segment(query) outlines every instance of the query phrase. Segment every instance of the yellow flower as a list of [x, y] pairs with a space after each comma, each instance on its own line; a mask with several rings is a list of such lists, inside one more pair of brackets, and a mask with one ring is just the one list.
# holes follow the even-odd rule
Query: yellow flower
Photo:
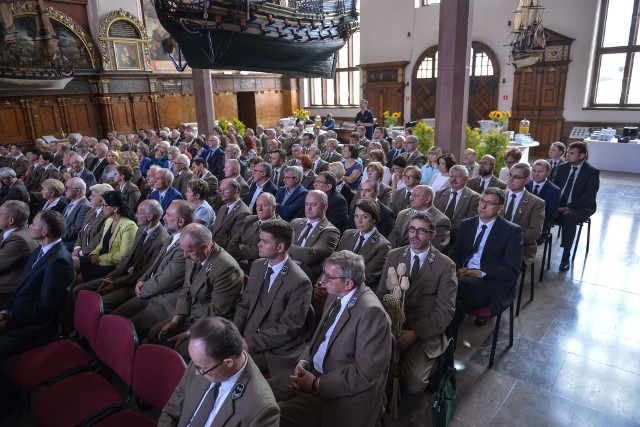
[[503, 115], [502, 114], [501, 112], [496, 111], [495, 114], [495, 119], [500, 120], [501, 120]]
[[394, 112], [392, 115], [393, 118], [395, 119], [399, 119], [400, 117], [400, 113], [398, 112]]
[[509, 111], [505, 111], [504, 113], [507, 118], [511, 118], [511, 115]]
[[490, 112], [488, 117], [491, 119], [494, 119], [496, 114], [496, 111], [492, 111]]
[[383, 113], [383, 117], [385, 117], [385, 118], [389, 116], [389, 111], [384, 111]]

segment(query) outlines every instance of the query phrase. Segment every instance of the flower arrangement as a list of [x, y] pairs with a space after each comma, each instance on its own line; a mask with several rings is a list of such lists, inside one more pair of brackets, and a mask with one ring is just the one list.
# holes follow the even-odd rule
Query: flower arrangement
[[384, 123], [386, 127], [394, 126], [396, 125], [401, 115], [400, 112], [397, 112], [389, 113], [389, 111], [384, 111], [383, 113]]
[[412, 129], [412, 134], [418, 138], [418, 143], [417, 150], [421, 153], [426, 156], [429, 150], [434, 146], [435, 140], [435, 131], [433, 127], [427, 125], [420, 119]]
[[293, 112], [293, 116], [300, 121], [303, 121], [305, 124], [311, 115], [311, 113], [312, 112], [301, 109], [297, 109]]
[[[402, 335], [403, 325], [406, 319], [404, 311], [404, 307], [406, 292], [410, 286], [408, 277], [406, 276], [407, 268], [404, 263], [400, 263], [397, 268], [391, 267], [389, 268], [386, 281], [386, 286], [390, 293], [383, 296], [382, 303], [391, 320], [392, 326], [392, 332], [396, 339]], [[392, 395], [390, 401], [390, 410], [393, 418], [397, 419], [399, 401], [401, 400], [400, 395], [399, 383], [400, 369], [400, 355], [396, 348], [394, 348], [391, 368], [392, 382]]]
[[499, 124], [504, 127], [506, 125], [508, 125], [508, 121], [511, 116], [510, 112], [508, 111], [502, 111], [504, 112], [496, 111], [491, 111], [489, 114], [489, 118], [495, 123]]
[[231, 117], [229, 120], [223, 117], [219, 117], [217, 121], [219, 126], [222, 130], [225, 135], [228, 135], [228, 125], [230, 124], [234, 126], [237, 132], [240, 136], [244, 137], [245, 129], [246, 128], [245, 124], [236, 117]]

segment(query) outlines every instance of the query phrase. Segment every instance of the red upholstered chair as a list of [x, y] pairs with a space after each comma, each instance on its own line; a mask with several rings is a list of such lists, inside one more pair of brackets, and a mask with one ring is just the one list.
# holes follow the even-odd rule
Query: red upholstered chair
[[[169, 400], [182, 377], [186, 368], [185, 362], [177, 352], [167, 347], [151, 344], [144, 344], [139, 347], [136, 353], [133, 376], [133, 391], [138, 398], [158, 409], [162, 409]], [[97, 420], [96, 427], [132, 427], [157, 426], [157, 421], [147, 417], [133, 410], [126, 409], [115, 413], [103, 420]]]
[[[94, 372], [84, 372], [63, 379], [38, 393], [33, 397], [32, 413], [37, 425], [44, 427], [64, 427], [81, 425], [85, 420], [104, 412], [119, 410], [131, 398], [131, 391], [124, 399], [115, 387], [104, 377]], [[112, 315], [106, 315], [101, 318], [95, 347], [96, 355], [100, 362], [111, 370], [117, 375], [128, 385], [132, 384], [135, 352], [138, 342], [134, 327], [130, 321], [124, 317]]]
[[[466, 313], [468, 314], [481, 317], [496, 317], [495, 329], [494, 329], [492, 345], [488, 368], [491, 369], [493, 365], [497, 342], [498, 335], [503, 311], [496, 314], [492, 312], [490, 306], [480, 308], [470, 310]], [[510, 311], [510, 323], [509, 344], [506, 349], [507, 350], [513, 346], [513, 340], [514, 312], [513, 301], [509, 307]]]
[[[64, 376], [90, 369], [93, 362], [84, 349], [72, 339], [60, 339], [39, 347], [31, 349], [17, 357], [13, 365], [13, 374], [16, 385], [20, 390], [28, 392], [39, 386]], [[83, 290], [78, 295], [74, 316], [74, 326], [80, 337], [86, 340], [91, 348], [95, 348], [98, 332], [99, 323], [103, 313], [103, 308], [101, 296], [94, 292]]]

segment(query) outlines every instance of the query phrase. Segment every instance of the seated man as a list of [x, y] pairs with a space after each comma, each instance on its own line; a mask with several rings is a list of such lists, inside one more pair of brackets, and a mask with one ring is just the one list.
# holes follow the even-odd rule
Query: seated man
[[249, 207], [240, 199], [240, 185], [237, 180], [230, 178], [225, 178], [220, 185], [220, 196], [223, 204], [218, 211], [214, 222], [210, 229], [215, 243], [226, 250], [233, 237], [240, 233], [245, 218], [250, 215]]
[[27, 222], [29, 215], [29, 207], [25, 202], [14, 200], [10, 200], [0, 206], [0, 230], [2, 230], [0, 245], [0, 306], [4, 306], [8, 302], [20, 283], [20, 279], [30, 256], [38, 246], [37, 242], [31, 238], [27, 226]]
[[61, 237], [64, 244], [68, 251], [73, 251], [79, 232], [83, 225], [86, 214], [91, 208], [91, 203], [85, 198], [86, 186], [85, 181], [77, 177], [69, 178], [65, 183], [65, 197], [70, 201], [63, 213], [66, 223], [64, 233]]
[[393, 191], [392, 198], [392, 205], [390, 206], [393, 210], [395, 217], [397, 218], [400, 212], [410, 206], [410, 198], [413, 190], [420, 182], [422, 176], [420, 168], [416, 166], [407, 166], [404, 170], [402, 178], [405, 187]]
[[137, 223], [139, 227], [136, 233], [131, 251], [122, 260], [113, 271], [103, 278], [87, 282], [73, 288], [74, 300], [81, 289], [95, 291], [102, 295], [105, 313], [109, 313], [130, 299], [137, 282], [161, 250], [165, 241], [170, 237], [167, 231], [159, 222], [162, 215], [162, 208], [156, 200], [144, 200], [138, 207], [136, 215]]
[[464, 219], [476, 216], [480, 197], [478, 193], [465, 186], [468, 179], [468, 172], [466, 167], [462, 165], [454, 165], [449, 172], [449, 187], [437, 191], [433, 204], [438, 209], [446, 215], [451, 221], [451, 234], [450, 244], [454, 246], [460, 222]]
[[0, 168], [0, 181], [2, 185], [0, 189], [0, 205], [9, 200], [16, 200], [28, 203], [29, 201], [29, 193], [22, 181], [18, 179], [15, 171], [8, 167]]
[[150, 194], [149, 198], [160, 202], [163, 209], [163, 213], [166, 213], [168, 206], [175, 200], [184, 199], [182, 195], [179, 191], [172, 187], [172, 184], [174, 180], [174, 174], [169, 169], [163, 168], [155, 169], [155, 176], [153, 182], [154, 189]]
[[301, 185], [303, 173], [302, 168], [295, 166], [290, 166], [285, 168], [283, 173], [284, 179], [284, 187], [280, 188], [276, 194], [277, 212], [284, 220], [291, 221], [296, 218], [304, 203], [308, 190]]
[[264, 222], [273, 219], [281, 219], [276, 213], [276, 206], [275, 197], [271, 194], [266, 192], [259, 195], [256, 202], [256, 207], [257, 215], [245, 216], [241, 231], [233, 235], [232, 240], [228, 246], [228, 253], [235, 258], [246, 273], [250, 271], [252, 263], [259, 258], [258, 246], [260, 225]]
[[432, 242], [433, 246], [440, 251], [445, 251], [449, 244], [450, 236], [451, 222], [442, 212], [432, 205], [434, 193], [432, 189], [427, 185], [418, 185], [412, 190], [410, 201], [410, 207], [401, 211], [396, 219], [396, 225], [389, 238], [393, 248], [403, 247], [409, 244], [410, 238], [408, 234], [408, 229], [411, 216], [416, 212], [422, 212], [429, 213], [434, 219], [436, 226], [436, 232], [435, 237]]
[[291, 376], [275, 377], [269, 381], [281, 409], [280, 427], [305, 425], [340, 426], [375, 426], [384, 412], [384, 393], [392, 350], [392, 341], [389, 318], [377, 297], [365, 284], [365, 267], [362, 257], [349, 251], [339, 251], [331, 255], [326, 261], [322, 278], [329, 294], [320, 323], [308, 348], [304, 351]]
[[337, 184], [337, 177], [331, 172], [327, 171], [319, 173], [314, 182], [314, 189], [324, 192], [327, 196], [328, 200], [328, 207], [326, 213], [327, 219], [342, 233], [346, 228], [348, 216], [348, 206], [344, 197], [339, 193], [335, 191]]
[[376, 223], [376, 227], [381, 234], [386, 238], [388, 238], [394, 227], [395, 215], [391, 209], [380, 200], [381, 182], [373, 179], [367, 179], [361, 183], [359, 190], [351, 205], [353, 208], [351, 209], [347, 223], [347, 228], [352, 229], [356, 228], [354, 219], [355, 207], [357, 200], [364, 199], [370, 199], [375, 201], [378, 206], [380, 213]]
[[596, 198], [600, 183], [599, 176], [599, 170], [590, 165], [586, 160], [587, 156], [587, 146], [584, 142], [576, 141], [569, 145], [566, 156], [566, 162], [560, 165], [553, 181], [561, 190], [560, 206], [558, 212], [561, 226], [563, 254], [560, 265], [560, 271], [568, 271], [570, 267], [571, 250], [575, 236], [578, 223], [587, 219], [595, 213], [597, 207]]
[[501, 189], [506, 189], [506, 182], [500, 180], [493, 175], [496, 163], [496, 161], [494, 157], [490, 155], [485, 155], [480, 159], [478, 171], [478, 176], [469, 179], [466, 184], [467, 187], [479, 194], [486, 188], [493, 187], [497, 187]]
[[478, 210], [478, 217], [470, 218], [462, 221], [452, 256], [457, 268], [458, 284], [455, 315], [452, 324], [452, 336], [457, 344], [458, 328], [468, 310], [490, 306], [492, 313], [500, 313], [512, 304], [515, 294], [515, 283], [521, 268], [523, 248], [522, 229], [499, 215], [505, 204], [504, 192], [497, 188], [487, 188], [482, 193]]
[[275, 376], [290, 374], [304, 347], [305, 339], [303, 328], [310, 304], [312, 288], [311, 283], [303, 271], [292, 261], [287, 252], [292, 242], [293, 231], [289, 223], [281, 219], [264, 221], [260, 226], [258, 249], [261, 258], [253, 263], [244, 295], [236, 308], [234, 322], [244, 337], [243, 345], [262, 372]]
[[213, 242], [210, 231], [205, 227], [199, 224], [188, 224], [182, 231], [180, 237], [180, 247], [184, 252], [185, 258], [189, 260], [186, 267], [183, 286], [177, 301], [173, 316], [169, 319], [156, 324], [150, 331], [149, 338], [151, 343], [168, 342], [184, 357], [188, 358], [187, 344], [188, 338], [187, 329], [199, 319], [213, 315], [233, 319], [235, 307], [241, 296], [243, 287], [243, 273], [235, 260], [223, 249]]
[[219, 317], [206, 317], [191, 326], [189, 331], [191, 338], [188, 348], [191, 361], [178, 386], [163, 410], [158, 422], [159, 427], [178, 426], [244, 426], [279, 427], [279, 409], [272, 392], [259, 370], [250, 357], [243, 349], [242, 337], [236, 328], [230, 321]]
[[400, 355], [400, 382], [410, 394], [423, 393], [429, 383], [429, 378], [437, 367], [436, 358], [446, 350], [448, 341], [445, 332], [452, 320], [455, 309], [457, 286], [455, 263], [430, 244], [437, 234], [435, 221], [429, 213], [415, 212], [410, 217], [409, 225], [410, 245], [392, 250], [387, 258], [377, 290], [379, 299], [389, 292], [386, 287], [388, 271], [391, 266], [397, 270], [400, 263], [405, 264], [410, 286], [406, 292], [404, 311], [406, 319], [402, 327], [402, 333], [395, 343]]
[[328, 205], [327, 194], [317, 190], [312, 190], [307, 194], [305, 202], [305, 218], [296, 219], [291, 222], [294, 232], [294, 241], [289, 250], [289, 255], [302, 269], [313, 283], [320, 277], [324, 260], [333, 253], [339, 241], [340, 233], [328, 220], [325, 215]]
[[278, 188], [271, 180], [272, 168], [270, 164], [266, 162], [261, 162], [256, 164], [252, 171], [253, 177], [253, 181], [250, 187], [248, 195], [244, 201], [247, 205], [254, 216], [256, 213], [256, 204], [259, 196], [264, 193], [269, 193], [275, 196], [277, 192]]
[[535, 161], [531, 169], [532, 180], [527, 183], [525, 187], [529, 192], [545, 201], [545, 216], [543, 230], [543, 234], [547, 233], [553, 225], [553, 221], [556, 216], [560, 201], [561, 193], [560, 188], [553, 183], [549, 179], [551, 169], [548, 161], [540, 159]]

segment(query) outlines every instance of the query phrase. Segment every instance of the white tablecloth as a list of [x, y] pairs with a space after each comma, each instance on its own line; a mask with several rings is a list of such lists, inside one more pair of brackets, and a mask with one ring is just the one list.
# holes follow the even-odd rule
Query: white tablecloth
[[589, 156], [588, 161], [595, 167], [601, 170], [624, 172], [640, 173], [640, 145], [637, 140], [633, 142], [625, 143], [611, 142], [592, 140], [588, 138], [583, 141], [588, 145]]

